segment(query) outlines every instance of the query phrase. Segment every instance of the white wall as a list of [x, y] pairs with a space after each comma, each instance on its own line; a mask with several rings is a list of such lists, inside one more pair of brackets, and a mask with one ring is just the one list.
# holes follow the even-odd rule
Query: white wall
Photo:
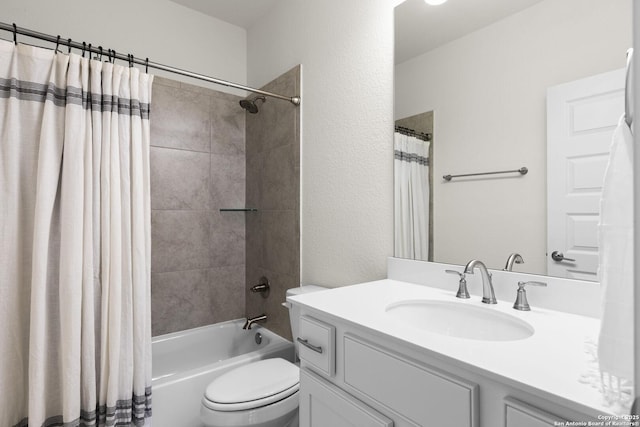
[[[434, 109], [434, 253], [436, 261], [462, 264], [473, 258], [481, 258], [492, 268], [502, 268], [510, 252], [521, 252], [527, 264], [519, 270], [544, 274], [546, 269], [546, 89], [550, 86], [623, 67], [626, 49], [631, 46], [631, 0], [546, 0], [530, 8], [396, 67], [396, 119]], [[487, 180], [445, 183], [440, 177], [446, 174], [515, 169], [529, 167], [529, 174], [520, 179]]]
[[[634, 225], [634, 321], [635, 328], [634, 330], [634, 376], [635, 414], [640, 413], [640, 326], [640, 292], [636, 291], [640, 288], [640, 218], [636, 213]], [[634, 21], [633, 38], [634, 42], [633, 79], [634, 82], [640, 82], [640, 55], [638, 54], [640, 43], [640, 5], [636, 2], [633, 7], [633, 17]], [[635, 149], [634, 152], [634, 212], [640, 212], [640, 150]], [[635, 112], [640, 112], [640, 84], [635, 83], [634, 88], [634, 97], [633, 101], [634, 109], [634, 116], [639, 117]], [[637, 117], [633, 124], [635, 147], [640, 146], [640, 137], [637, 132], [640, 128]]]
[[[112, 0], [107, 2], [95, 0], [66, 0], [54, 1], [32, 0], [3, 0], [0, 21], [45, 33], [70, 38], [79, 42], [83, 41], [115, 50], [120, 53], [130, 53], [141, 58], [149, 57], [150, 61], [172, 66], [242, 84], [246, 84], [246, 33], [244, 29], [189, 9], [167, 0]], [[230, 92], [234, 92], [222, 86], [214, 86], [176, 75], [150, 69], [150, 73]], [[11, 39], [11, 33], [1, 31], [0, 38]], [[45, 47], [54, 48], [51, 43], [43, 43]], [[19, 36], [19, 40], [26, 41], [24, 37]]]
[[301, 229], [301, 279], [304, 284], [319, 284], [333, 287], [386, 277], [386, 258], [393, 252], [392, 209], [392, 196], [393, 56], [393, 3], [388, 0], [282, 0], [273, 11], [248, 31], [249, 85], [260, 86], [298, 63], [302, 64]]

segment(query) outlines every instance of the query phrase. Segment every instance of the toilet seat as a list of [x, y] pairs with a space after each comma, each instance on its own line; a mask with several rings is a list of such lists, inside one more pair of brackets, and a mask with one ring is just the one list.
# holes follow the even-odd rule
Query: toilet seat
[[216, 379], [207, 387], [203, 400], [203, 405], [211, 410], [225, 412], [244, 411], [262, 407], [281, 401], [297, 393], [299, 389], [299, 368], [293, 364], [280, 358], [262, 360], [238, 367], [222, 375]]

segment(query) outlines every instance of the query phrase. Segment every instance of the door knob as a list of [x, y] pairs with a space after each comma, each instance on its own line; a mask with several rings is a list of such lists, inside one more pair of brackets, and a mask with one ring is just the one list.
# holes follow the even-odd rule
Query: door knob
[[551, 258], [555, 261], [559, 262], [564, 261], [573, 262], [577, 261], [575, 259], [567, 258], [564, 256], [562, 252], [557, 251], [553, 251], [551, 255]]

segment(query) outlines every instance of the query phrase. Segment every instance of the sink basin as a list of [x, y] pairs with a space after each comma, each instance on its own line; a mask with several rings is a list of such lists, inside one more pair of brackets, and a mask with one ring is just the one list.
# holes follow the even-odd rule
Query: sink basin
[[434, 333], [447, 336], [474, 340], [495, 341], [512, 341], [525, 339], [533, 335], [534, 329], [526, 322], [515, 317], [495, 310], [490, 307], [481, 307], [469, 305], [462, 303], [431, 300], [410, 300], [393, 303], [386, 307], [386, 313], [397, 320], [404, 322], [413, 327]]

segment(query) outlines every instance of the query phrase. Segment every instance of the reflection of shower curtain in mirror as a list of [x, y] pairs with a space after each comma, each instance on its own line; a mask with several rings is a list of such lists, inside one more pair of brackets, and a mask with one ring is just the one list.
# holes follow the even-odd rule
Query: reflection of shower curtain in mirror
[[429, 222], [429, 166], [428, 162], [429, 142], [395, 132], [394, 137], [394, 208], [395, 244], [394, 253], [395, 257], [423, 260], [428, 260]]

